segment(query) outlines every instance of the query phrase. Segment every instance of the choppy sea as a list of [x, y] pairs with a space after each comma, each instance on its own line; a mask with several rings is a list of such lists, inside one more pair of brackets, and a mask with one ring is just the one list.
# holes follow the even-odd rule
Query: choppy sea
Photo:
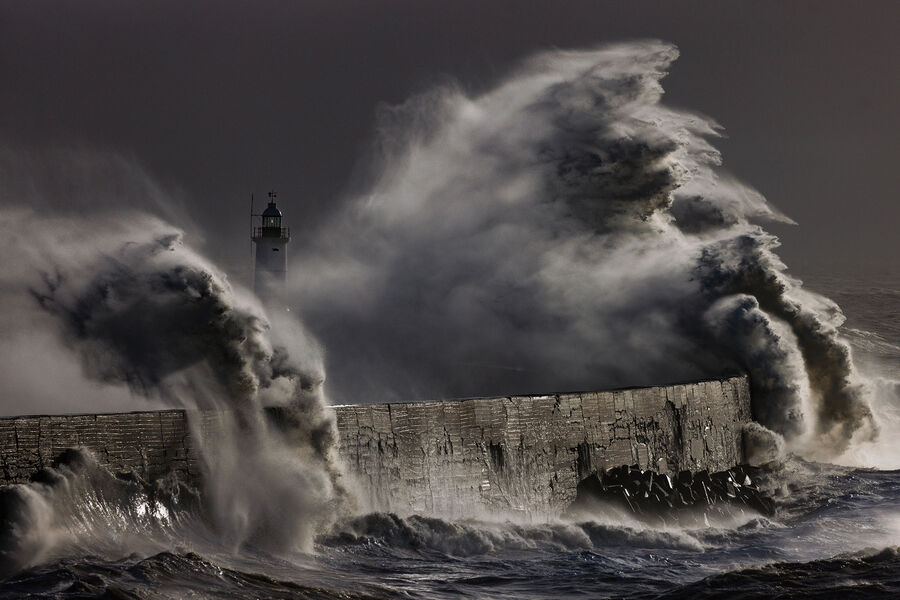
[[[192, 534], [185, 516], [153, 506], [117, 506], [114, 495], [70, 489], [72, 515], [65, 556], [50, 554], [35, 566], [15, 572], [0, 583], [0, 598], [535, 598], [900, 598], [900, 470], [881, 470], [807, 462], [795, 456], [766, 476], [765, 486], [777, 503], [776, 515], [768, 518], [736, 510], [731, 517], [700, 520], [689, 526], [652, 526], [612, 513], [577, 519], [477, 520], [451, 521], [428, 515], [399, 516], [375, 513], [346, 519], [317, 538], [314, 554], [273, 554], [252, 548], [233, 553], [206, 535]], [[842, 329], [864, 374], [894, 393], [882, 394], [882, 403], [900, 397], [896, 392], [900, 375], [900, 277], [860, 280], [824, 276], [806, 278], [806, 285], [836, 300], [849, 319]], [[113, 545], [96, 531], [97, 526], [121, 533]], [[900, 442], [897, 432], [887, 428], [881, 435]], [[881, 406], [889, 416], [900, 406]]]

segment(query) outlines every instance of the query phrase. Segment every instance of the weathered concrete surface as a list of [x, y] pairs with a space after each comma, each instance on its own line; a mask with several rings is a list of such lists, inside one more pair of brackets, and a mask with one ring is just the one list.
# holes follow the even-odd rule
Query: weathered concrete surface
[[197, 455], [193, 448], [184, 411], [150, 411], [111, 414], [43, 416], [0, 418], [0, 484], [27, 482], [34, 473], [42, 468], [53, 466], [67, 448], [80, 447], [90, 449], [100, 462], [115, 472], [134, 472], [149, 482], [173, 471], [186, 481], [196, 481], [200, 473]]
[[[692, 384], [605, 392], [459, 400], [439, 402], [335, 406], [340, 439], [339, 453], [348, 466], [348, 473], [374, 508], [459, 515], [473, 512], [473, 507], [485, 506], [533, 510], [562, 508], [574, 499], [577, 482], [596, 469], [635, 463], [662, 471], [688, 469], [722, 470], [742, 462], [741, 428], [750, 418], [750, 394], [746, 377]], [[199, 482], [202, 464], [192, 430], [204, 431], [207, 438], [214, 441], [215, 415], [169, 411], [110, 414], [0, 418], [0, 485], [25, 482], [41, 468], [52, 466], [66, 448], [85, 447], [114, 472], [132, 472], [149, 481], [173, 472], [187, 482]]]
[[749, 385], [746, 376], [694, 384], [588, 393], [477, 399], [424, 403], [360, 405], [336, 407], [341, 453], [362, 494], [368, 497], [372, 508], [406, 513], [414, 511], [453, 516], [472, 514], [481, 506], [518, 510], [560, 510], [574, 500], [577, 483], [598, 468], [635, 464], [663, 472], [690, 469], [722, 470], [743, 462], [742, 425], [751, 419]]

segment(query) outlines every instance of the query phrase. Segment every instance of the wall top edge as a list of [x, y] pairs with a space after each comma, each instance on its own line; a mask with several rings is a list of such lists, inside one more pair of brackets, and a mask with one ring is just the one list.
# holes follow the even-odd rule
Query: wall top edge
[[430, 404], [437, 404], [478, 400], [530, 399], [551, 398], [559, 396], [571, 396], [587, 394], [619, 392], [638, 390], [657, 389], [668, 389], [681, 386], [689, 386], [717, 382], [726, 383], [734, 381], [749, 381], [749, 377], [746, 373], [728, 376], [677, 382], [646, 386], [631, 386], [615, 388], [607, 388], [596, 390], [588, 390], [544, 393], [538, 394], [517, 394], [494, 396], [455, 397], [439, 399], [367, 403], [361, 404], [348, 404], [332, 405], [332, 408], [349, 408], [367, 406]]

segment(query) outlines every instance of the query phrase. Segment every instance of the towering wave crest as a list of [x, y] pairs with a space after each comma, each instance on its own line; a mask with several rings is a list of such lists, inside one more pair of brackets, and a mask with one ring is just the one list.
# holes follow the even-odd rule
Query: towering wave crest
[[655, 384], [747, 371], [751, 374], [755, 413], [762, 424], [786, 437], [791, 449], [832, 457], [845, 451], [851, 439], [866, 440], [877, 435], [864, 384], [837, 329], [844, 317], [835, 303], [803, 289], [774, 253], [779, 241], [758, 224], [765, 220], [791, 222], [757, 193], [720, 170], [720, 155], [709, 141], [720, 129], [709, 119], [661, 105], [661, 80], [677, 54], [675, 46], [651, 41], [580, 51], [552, 51], [534, 57], [490, 91], [473, 97], [453, 86], [441, 87], [382, 112], [370, 183], [301, 252], [294, 279], [299, 307], [329, 352], [332, 390], [340, 399], [489, 395]]
[[[49, 217], [34, 210], [4, 210], [0, 216], [0, 233], [9, 249], [19, 250], [17, 264], [3, 271], [2, 300], [8, 315], [3, 324], [25, 348], [30, 342], [28, 330], [51, 331], [59, 341], [44, 364], [51, 379], [53, 363], [60, 356], [76, 357], [84, 380], [99, 382], [125, 400], [121, 408], [133, 408], [134, 397], [149, 399], [160, 405], [188, 408], [194, 438], [200, 441], [205, 469], [199, 516], [218, 543], [234, 551], [248, 545], [277, 549], [311, 550], [315, 534], [328, 523], [344, 496], [333, 449], [335, 434], [333, 415], [326, 408], [322, 387], [324, 375], [320, 350], [300, 324], [283, 313], [268, 315], [250, 294], [232, 286], [218, 270], [183, 243], [180, 230], [144, 213], [112, 214], [103, 212], [85, 217]], [[38, 509], [37, 504], [56, 510], [67, 503], [54, 501], [62, 493], [58, 487], [35, 484], [16, 488], [23, 508], [7, 516], [31, 521], [39, 514], [55, 528], [65, 522], [65, 511]], [[96, 410], [87, 388], [75, 389], [84, 412]], [[276, 426], [262, 408], [279, 406], [280, 423]], [[53, 555], [53, 543], [37, 552], [23, 552], [22, 557]], [[100, 536], [105, 528], [94, 522]]]

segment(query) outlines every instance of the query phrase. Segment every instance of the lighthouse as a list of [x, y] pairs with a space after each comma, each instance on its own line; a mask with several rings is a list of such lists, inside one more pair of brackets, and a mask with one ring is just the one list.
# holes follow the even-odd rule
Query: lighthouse
[[282, 298], [286, 287], [286, 245], [290, 240], [290, 230], [282, 226], [283, 215], [276, 205], [276, 191], [268, 192], [269, 202], [267, 207], [261, 214], [261, 226], [252, 228], [252, 240], [255, 245], [254, 291], [260, 299], [267, 303]]

